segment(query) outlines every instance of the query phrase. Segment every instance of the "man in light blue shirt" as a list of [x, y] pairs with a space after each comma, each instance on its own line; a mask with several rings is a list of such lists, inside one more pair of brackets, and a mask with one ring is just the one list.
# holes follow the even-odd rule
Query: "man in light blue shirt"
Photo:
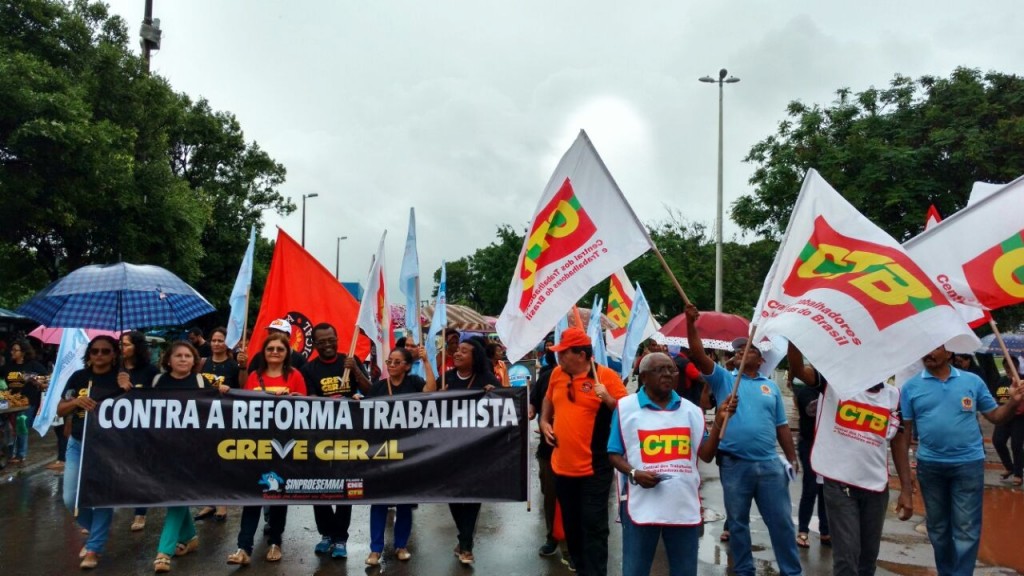
[[[751, 548], [750, 521], [750, 504], [755, 501], [767, 527], [780, 573], [784, 576], [799, 576], [802, 572], [798, 554], [786, 468], [776, 453], [776, 443], [781, 447], [786, 459], [795, 470], [800, 469], [780, 390], [773, 381], [760, 375], [757, 370], [763, 362], [760, 351], [752, 345], [743, 353], [742, 343], [736, 343], [736, 362], [741, 372], [736, 413], [729, 418], [726, 431], [718, 449], [721, 477], [730, 533], [730, 546], [735, 574], [742, 576], [753, 576], [755, 572]], [[719, 404], [732, 393], [735, 375], [717, 364], [705, 353], [696, 323], [699, 313], [693, 304], [686, 306], [687, 330], [691, 360], [701, 371]]]
[[927, 512], [927, 530], [933, 548], [937, 571], [942, 576], [973, 575], [980, 540], [984, 478], [984, 452], [982, 435], [977, 420], [979, 412], [992, 423], [999, 424], [1012, 418], [1017, 405], [1024, 395], [1020, 380], [1014, 382], [1008, 402], [999, 408], [983, 381], [972, 373], [959, 370], [949, 365], [953, 354], [941, 346], [922, 358], [925, 370], [905, 383], [901, 392], [901, 409], [905, 425], [916, 427], [920, 443], [918, 454], [917, 475]]

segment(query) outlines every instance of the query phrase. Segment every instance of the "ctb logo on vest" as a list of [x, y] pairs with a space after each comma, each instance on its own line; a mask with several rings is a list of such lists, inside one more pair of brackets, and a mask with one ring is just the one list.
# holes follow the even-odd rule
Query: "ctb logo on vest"
[[839, 403], [836, 413], [835, 422], [841, 427], [861, 432], [865, 432], [885, 438], [889, 423], [889, 413], [882, 408], [852, 401], [844, 401]]
[[651, 464], [690, 458], [692, 452], [691, 437], [691, 430], [687, 427], [677, 427], [668, 429], [650, 430], [638, 430], [641, 449], [641, 458], [643, 462]]
[[839, 291], [854, 299], [866, 310], [880, 330], [937, 305], [946, 305], [944, 299], [933, 294], [927, 275], [904, 254], [893, 248], [845, 236], [834, 230], [821, 215], [815, 219], [814, 231], [800, 254], [798, 263], [783, 284], [784, 293], [793, 296], [800, 296], [814, 289], [831, 289]]

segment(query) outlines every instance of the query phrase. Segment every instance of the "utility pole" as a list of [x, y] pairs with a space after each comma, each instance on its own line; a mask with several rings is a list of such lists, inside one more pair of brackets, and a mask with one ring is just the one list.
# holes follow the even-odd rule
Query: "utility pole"
[[140, 30], [140, 43], [142, 51], [143, 72], [148, 76], [150, 71], [150, 62], [151, 52], [160, 49], [161, 32], [159, 19], [154, 20], [152, 16], [153, 8], [153, 0], [145, 0], [144, 18]]

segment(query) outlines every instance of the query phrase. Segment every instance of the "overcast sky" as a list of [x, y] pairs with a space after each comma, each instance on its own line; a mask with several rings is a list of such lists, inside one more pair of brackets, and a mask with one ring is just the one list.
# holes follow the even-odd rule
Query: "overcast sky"
[[[742, 82], [725, 86], [725, 206], [751, 190], [747, 181], [754, 167], [741, 161], [753, 144], [775, 132], [788, 102], [830, 103], [837, 88], [886, 87], [894, 74], [947, 76], [957, 65], [1024, 74], [1024, 26], [1021, 3], [1013, 0], [976, 3], [947, 1], [421, 1], [154, 0], [154, 16], [161, 20], [162, 49], [153, 55], [152, 71], [168, 79], [175, 90], [207, 98], [215, 109], [234, 112], [247, 136], [288, 168], [287, 182], [280, 190], [300, 208], [286, 219], [267, 213], [265, 235], [273, 238], [279, 225], [298, 240], [301, 231], [301, 194], [319, 193], [307, 202], [306, 249], [334, 271], [337, 236], [348, 236], [341, 244], [341, 279], [364, 281], [371, 257], [385, 228], [388, 230], [387, 257], [391, 285], [396, 286], [411, 205], [416, 211], [422, 276], [429, 277], [443, 259], [459, 259], [493, 240], [500, 224], [526, 228], [553, 168], [581, 128], [586, 130], [639, 217], [647, 223], [664, 219], [667, 207], [710, 225], [715, 218], [718, 86], [697, 82], [724, 67]], [[112, 10], [126, 19], [133, 35], [142, 19], [144, 0], [112, 0]], [[727, 238], [739, 233], [731, 221], [724, 227]], [[423, 295], [430, 294], [431, 280], [423, 281]]]

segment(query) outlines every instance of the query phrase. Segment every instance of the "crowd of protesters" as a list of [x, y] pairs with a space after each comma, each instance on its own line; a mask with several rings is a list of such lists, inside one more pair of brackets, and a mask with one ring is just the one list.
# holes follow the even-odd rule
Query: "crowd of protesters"
[[[728, 541], [735, 574], [754, 574], [750, 528], [751, 505], [755, 502], [767, 528], [780, 575], [802, 575], [799, 548], [809, 547], [810, 518], [817, 503], [821, 544], [833, 546], [833, 574], [874, 574], [888, 502], [889, 453], [901, 488], [895, 508], [900, 521], [912, 516], [911, 427], [920, 439], [916, 472], [928, 512], [927, 530], [940, 574], [972, 574], [980, 537], [983, 448], [976, 421], [979, 414], [996, 424], [993, 443], [1005, 468], [1004, 481], [1020, 486], [1024, 441], [1024, 390], [1008, 375], [989, 390], [968, 357], [958, 357], [940, 348], [923, 357], [924, 370], [900, 390], [883, 382], [842, 401], [793, 345], [787, 352], [799, 426], [798, 443], [792, 437], [780, 388], [761, 373], [762, 351], [739, 339], [722, 365], [704, 348], [695, 322], [700, 312], [687, 306], [688, 347], [672, 352], [651, 342], [636, 361], [637, 391], [631, 394], [617, 372], [594, 362], [591, 339], [580, 328], [565, 329], [556, 345], [549, 336], [539, 353], [537, 377], [530, 390], [529, 419], [537, 418], [541, 439], [536, 450], [546, 532], [539, 555], [560, 554], [569, 571], [602, 576], [608, 573], [609, 495], [616, 495], [623, 548], [621, 574], [649, 574], [660, 539], [672, 574], [697, 574], [697, 544], [704, 530], [697, 459], [719, 465], [727, 519], [721, 540]], [[65, 472], [63, 498], [86, 539], [79, 553], [81, 569], [97, 568], [111, 530], [113, 509], [75, 509], [85, 413], [105, 399], [135, 388], [245, 390], [350, 400], [391, 395], [508, 387], [510, 380], [501, 342], [446, 330], [437, 375], [424, 347], [399, 338], [379, 375], [339, 351], [337, 328], [323, 322], [311, 330], [316, 356], [311, 360], [291, 349], [291, 324], [275, 319], [254, 358], [226, 346], [227, 329], [190, 330], [187, 340], [171, 342], [154, 366], [144, 333], [93, 337], [85, 351], [84, 368], [71, 375], [56, 413], [67, 423], [56, 429], [60, 449], [55, 470]], [[171, 571], [173, 560], [197, 550], [196, 520], [226, 520], [227, 507], [206, 505], [195, 512], [179, 505], [167, 509], [153, 567], [159, 573]], [[226, 563], [245, 566], [252, 561], [258, 526], [263, 519], [267, 562], [281, 561], [288, 506], [244, 506], [235, 550]], [[398, 561], [409, 561], [415, 503], [370, 506], [369, 568], [381, 565], [389, 507], [394, 509], [394, 551]], [[28, 397], [33, 415], [45, 391], [47, 368], [34, 360], [34, 351], [26, 340], [15, 340], [3, 369], [7, 385]], [[338, 559], [347, 558], [351, 505], [314, 505], [314, 516], [320, 539], [312, 552]], [[481, 503], [449, 504], [458, 539], [454, 554], [461, 565], [472, 566], [475, 530]], [[881, 415], [886, 423], [860, 440], [830, 424], [849, 401]], [[797, 526], [792, 522], [788, 482], [802, 471], [803, 479]], [[27, 456], [27, 434], [18, 434], [11, 450], [16, 464]], [[147, 509], [135, 509], [130, 530], [145, 529]], [[730, 435], [718, 438], [727, 418]], [[714, 411], [710, 426], [704, 414]]]

